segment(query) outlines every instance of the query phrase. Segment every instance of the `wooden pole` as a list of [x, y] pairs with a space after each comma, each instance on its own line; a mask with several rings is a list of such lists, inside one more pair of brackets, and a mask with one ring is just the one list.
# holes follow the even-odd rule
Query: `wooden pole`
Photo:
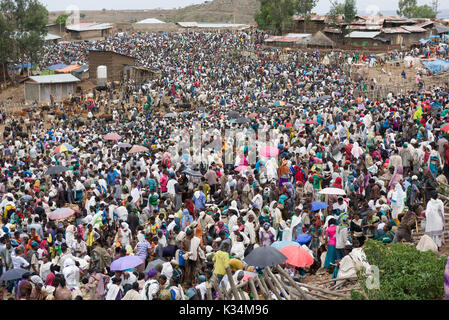
[[352, 276], [348, 277], [344, 277], [332, 279], [319, 282], [314, 283], [316, 284], [322, 284], [332, 282], [343, 280], [356, 280], [359, 278]]
[[268, 294], [271, 300], [272, 298], [272, 297], [270, 293], [270, 291], [266, 282], [264, 278], [259, 278], [259, 281], [262, 285], [267, 294], [267, 296]]
[[261, 282], [259, 277], [257, 277], [255, 278], [259, 288], [261, 291], [266, 301], [267, 300], [271, 300], [271, 297], [265, 287], [263, 286], [262, 282]]
[[206, 291], [207, 299], [208, 300], [214, 300], [212, 295], [211, 284], [210, 282], [207, 282], [206, 286], [207, 288], [207, 293]]
[[248, 281], [249, 285], [253, 295], [254, 300], [260, 300], [259, 297], [258, 292], [257, 292], [253, 278], [249, 278]]
[[284, 276], [287, 280], [293, 287], [297, 288], [298, 292], [302, 295], [303, 299], [308, 300], [307, 297], [307, 296], [303, 291], [298, 285], [298, 283], [293, 280], [286, 272], [286, 271], [282, 269], [278, 264], [276, 267], [279, 273]]
[[216, 275], [214, 274], [212, 279], [211, 280], [212, 285], [214, 289], [218, 294], [219, 298], [219, 300], [225, 300], [225, 298], [222, 292], [219, 287], [218, 281]]
[[339, 293], [324, 289], [309, 285], [301, 283], [298, 283], [299, 286], [302, 286], [311, 290], [313, 290], [328, 294], [340, 297], [345, 297], [347, 296]]
[[264, 271], [273, 281], [274, 285], [278, 287], [278, 288], [282, 294], [287, 300], [291, 300], [291, 298], [290, 296], [283, 287], [282, 285], [272, 272], [269, 266], [264, 269]]
[[272, 279], [270, 279], [266, 277], [264, 278], [266, 279], [264, 279], [268, 285], [271, 291], [274, 293], [278, 300], [282, 300], [282, 299], [279, 293], [276, 289], [274, 285], [271, 280]]
[[234, 280], [232, 276], [232, 273], [229, 267], [230, 266], [226, 267], [226, 272], [228, 276], [228, 280], [230, 284], [235, 300], [241, 300], [240, 296], [235, 285]]

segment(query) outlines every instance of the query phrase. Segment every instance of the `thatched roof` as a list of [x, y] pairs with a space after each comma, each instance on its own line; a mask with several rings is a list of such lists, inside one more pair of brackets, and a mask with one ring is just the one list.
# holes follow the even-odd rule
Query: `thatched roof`
[[307, 43], [308, 46], [311, 47], [332, 47], [332, 48], [336, 46], [335, 42], [333, 41], [320, 31], [318, 31]]

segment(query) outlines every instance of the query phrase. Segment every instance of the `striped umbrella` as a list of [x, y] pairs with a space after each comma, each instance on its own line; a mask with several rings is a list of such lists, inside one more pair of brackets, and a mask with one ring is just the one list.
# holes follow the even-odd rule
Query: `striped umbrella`
[[70, 150], [74, 149], [74, 147], [66, 143], [63, 143], [54, 150], [54, 153], [58, 153], [72, 151]]

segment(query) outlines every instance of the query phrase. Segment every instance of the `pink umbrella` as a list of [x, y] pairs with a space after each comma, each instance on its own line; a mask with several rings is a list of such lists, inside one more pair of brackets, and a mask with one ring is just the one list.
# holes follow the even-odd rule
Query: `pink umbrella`
[[75, 212], [73, 209], [65, 207], [66, 208], [59, 208], [50, 213], [49, 218], [51, 220], [60, 220], [65, 219], [73, 215]]
[[122, 137], [116, 133], [111, 132], [111, 133], [106, 134], [104, 137], [105, 140], [110, 140], [117, 141], [121, 139], [122, 139]]
[[134, 145], [128, 152], [128, 154], [138, 153], [143, 152], [148, 152], [149, 150], [149, 149], [143, 146], [138, 145]]
[[241, 165], [236, 168], [234, 170], [238, 172], [241, 172], [247, 169], [249, 167], [247, 166]]
[[273, 146], [267, 146], [263, 148], [262, 147], [260, 154], [264, 157], [274, 157], [278, 155], [279, 153], [279, 149]]
[[318, 125], [319, 123], [315, 121], [309, 120], [303, 123], [306, 124], [311, 124]]

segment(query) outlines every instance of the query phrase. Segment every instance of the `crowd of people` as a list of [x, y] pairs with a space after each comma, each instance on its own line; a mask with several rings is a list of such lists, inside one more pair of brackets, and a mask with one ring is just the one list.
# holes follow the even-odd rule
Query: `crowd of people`
[[[110, 85], [103, 91], [73, 97], [72, 104], [53, 103], [49, 108], [62, 110], [63, 116], [57, 119], [36, 119], [28, 123], [12, 116], [2, 119], [11, 130], [5, 132], [0, 152], [1, 273], [16, 269], [27, 270], [19, 278], [2, 282], [3, 299], [32, 300], [206, 300], [208, 280], [215, 277], [221, 287], [229, 289], [228, 266], [236, 284], [262, 272], [261, 268], [247, 264], [244, 259], [257, 247], [270, 246], [279, 241], [299, 242], [314, 259], [314, 265], [302, 268], [286, 264], [285, 268], [297, 282], [322, 267], [335, 277], [341, 260], [354, 248], [361, 248], [368, 239], [385, 243], [405, 241], [413, 244], [412, 230], [422, 225], [436, 247], [442, 247], [445, 238], [444, 205], [438, 194], [449, 178], [449, 143], [444, 125], [448, 122], [449, 101], [448, 88], [428, 88], [397, 96], [390, 94], [382, 99], [371, 100], [353, 95], [357, 81], [349, 78], [345, 69], [348, 53], [336, 50], [326, 54], [316, 51], [304, 52], [262, 47], [263, 33], [262, 32], [145, 34], [117, 37], [90, 44], [94, 49], [115, 50], [139, 56], [139, 64], [160, 69], [160, 76], [142, 83], [126, 82]], [[90, 43], [48, 45], [42, 65], [66, 62], [84, 62]], [[131, 268], [111, 271], [113, 261], [128, 256], [140, 257], [143, 263]], [[67, 115], [75, 105], [90, 111], [87, 119]], [[52, 213], [71, 207], [74, 215], [53, 221]], [[108, 132], [120, 135], [115, 141], [103, 139]], [[338, 192], [325, 195], [320, 192], [326, 187]], [[99, 116], [105, 110], [112, 115], [110, 119]], [[53, 169], [63, 167], [58, 173], [50, 174]], [[251, 300], [251, 291], [243, 292]]]

